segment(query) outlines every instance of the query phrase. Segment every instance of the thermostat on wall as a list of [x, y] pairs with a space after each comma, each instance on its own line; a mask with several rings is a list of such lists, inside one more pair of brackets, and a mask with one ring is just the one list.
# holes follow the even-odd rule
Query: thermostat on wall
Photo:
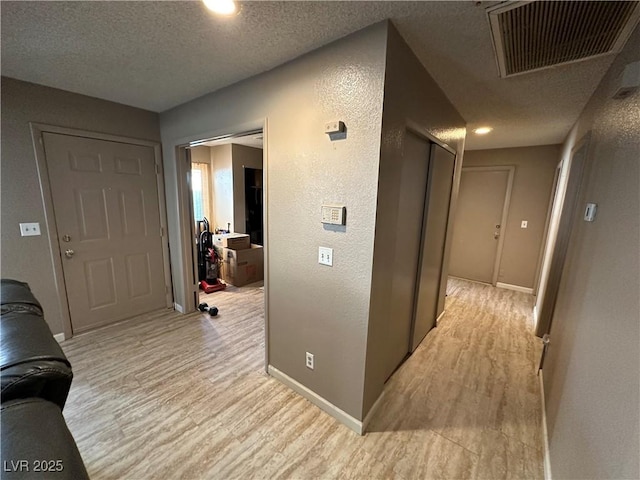
[[344, 225], [346, 224], [346, 207], [338, 205], [322, 205], [322, 218], [321, 222], [325, 224]]

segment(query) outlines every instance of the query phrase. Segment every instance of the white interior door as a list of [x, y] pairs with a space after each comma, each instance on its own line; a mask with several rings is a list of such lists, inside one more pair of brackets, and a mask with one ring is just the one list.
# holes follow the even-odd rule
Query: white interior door
[[154, 151], [151, 147], [45, 132], [43, 138], [61, 256], [72, 328], [76, 333], [161, 308], [166, 307], [166, 290], [158, 189]]

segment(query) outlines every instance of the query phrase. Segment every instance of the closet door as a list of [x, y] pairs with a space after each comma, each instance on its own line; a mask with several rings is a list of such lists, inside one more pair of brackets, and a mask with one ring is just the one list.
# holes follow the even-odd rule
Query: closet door
[[421, 253], [418, 284], [416, 295], [416, 305], [415, 320], [412, 338], [411, 351], [415, 350], [427, 333], [434, 327], [438, 314], [437, 310], [440, 293], [444, 294], [445, 289], [441, 289], [441, 283], [447, 280], [442, 278], [444, 257], [444, 250], [446, 238], [455, 162], [455, 155], [436, 144], [432, 144], [428, 178], [428, 187], [425, 199]]

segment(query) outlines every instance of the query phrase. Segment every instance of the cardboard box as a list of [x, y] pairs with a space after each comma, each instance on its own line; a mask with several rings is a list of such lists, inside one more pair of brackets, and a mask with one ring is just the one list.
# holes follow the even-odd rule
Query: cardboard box
[[251, 247], [250, 238], [249, 234], [233, 233], [228, 234], [214, 234], [213, 236], [214, 246], [221, 248], [228, 248], [236, 250], [248, 249]]
[[259, 281], [264, 279], [264, 255], [262, 246], [251, 244], [249, 248], [240, 250], [229, 248], [223, 248], [223, 280], [228, 283], [238, 287]]

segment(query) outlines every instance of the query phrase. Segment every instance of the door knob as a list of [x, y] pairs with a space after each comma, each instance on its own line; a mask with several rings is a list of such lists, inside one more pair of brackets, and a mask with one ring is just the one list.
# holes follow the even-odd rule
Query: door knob
[[70, 249], [67, 249], [65, 252], [65, 256], [68, 258], [70, 258], [75, 254], [74, 250]]

